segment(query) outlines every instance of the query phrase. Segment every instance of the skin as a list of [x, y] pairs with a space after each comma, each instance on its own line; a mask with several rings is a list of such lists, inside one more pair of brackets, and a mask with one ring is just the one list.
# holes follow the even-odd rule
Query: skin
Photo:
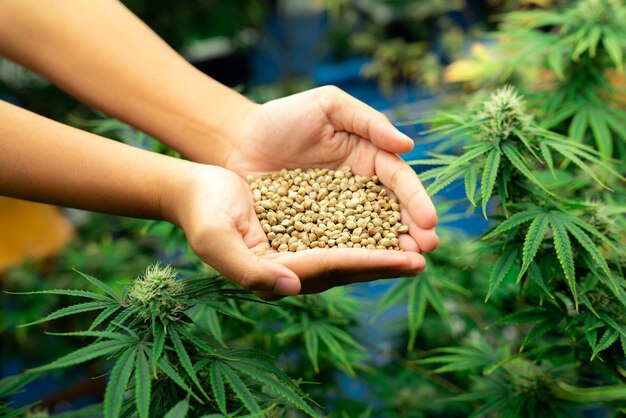
[[[258, 105], [196, 70], [123, 6], [115, 0], [92, 0], [85, 2], [66, 0], [1, 0], [0, 5], [0, 53], [40, 73], [82, 101], [149, 134], [182, 153], [189, 161], [179, 160], [126, 146], [54, 122], [0, 101], [0, 194], [121, 215], [167, 220], [183, 228], [195, 254], [241, 286], [265, 297], [317, 292], [357, 281], [415, 275], [426, 266], [421, 251], [433, 251], [440, 242], [434, 230], [437, 220], [435, 208], [415, 173], [396, 154], [411, 150], [414, 142], [396, 130], [384, 115], [334, 87], [323, 87]], [[376, 175], [401, 202], [403, 222], [409, 225], [409, 233], [400, 239], [404, 252], [358, 249], [318, 249], [295, 253], [277, 253], [271, 249], [254, 213], [251, 194], [243, 176], [285, 168], [308, 167], [336, 167], [349, 165], [357, 175]]]

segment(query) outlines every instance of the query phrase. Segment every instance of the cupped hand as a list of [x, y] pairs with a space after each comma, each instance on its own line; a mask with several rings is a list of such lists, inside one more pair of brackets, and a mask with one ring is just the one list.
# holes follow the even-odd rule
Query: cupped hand
[[265, 298], [273, 298], [278, 295], [295, 295], [299, 293], [317, 293], [338, 285], [374, 279], [415, 275], [424, 268], [425, 260], [420, 254], [414, 252], [356, 249], [314, 249], [297, 252], [278, 252], [271, 248], [254, 210], [254, 201], [248, 184], [239, 176], [224, 168], [197, 164], [175, 197], [170, 195], [167, 205], [167, 219], [182, 227], [194, 252], [205, 262], [245, 289], [253, 291]]
[[335, 87], [326, 86], [276, 100], [251, 108], [238, 127], [238, 140], [231, 149], [225, 167], [243, 176], [250, 174], [254, 175], [284, 169], [322, 167], [335, 169], [348, 164], [355, 174], [367, 176], [377, 175], [382, 183], [397, 197], [401, 205], [402, 222], [409, 226], [409, 234], [401, 236], [400, 247], [406, 251], [423, 252], [433, 251], [440, 243], [434, 228], [438, 222], [434, 206], [415, 172], [396, 154], [410, 151], [413, 147], [413, 141], [393, 127], [386, 116]]

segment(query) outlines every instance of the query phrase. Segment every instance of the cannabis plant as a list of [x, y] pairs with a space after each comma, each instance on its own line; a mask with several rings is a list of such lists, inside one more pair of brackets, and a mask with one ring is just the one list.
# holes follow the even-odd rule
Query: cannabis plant
[[61, 295], [83, 298], [90, 300], [62, 308], [27, 326], [93, 311], [99, 312], [86, 331], [50, 334], [93, 339], [91, 343], [31, 372], [40, 373], [76, 365], [100, 358], [111, 359], [112, 366], [107, 383], [103, 406], [104, 417], [198, 416], [216, 413], [226, 416], [238, 416], [247, 411], [256, 416], [276, 413], [278, 407], [291, 406], [299, 409], [311, 416], [317, 416], [304, 393], [295, 383], [273, 364], [272, 358], [263, 352], [249, 349], [228, 349], [208, 335], [194, 321], [193, 309], [203, 305], [228, 315], [233, 313], [226, 300], [253, 300], [243, 290], [227, 288], [224, 278], [217, 277], [181, 277], [170, 267], [153, 265], [120, 292], [114, 291], [109, 285], [87, 274], [78, 273], [99, 291], [67, 289], [36, 291], [27, 294]]
[[[542, 126], [513, 87], [507, 86], [495, 91], [477, 106], [456, 114], [444, 113], [433, 118], [431, 133], [446, 138], [443, 149], [456, 150], [459, 154], [433, 154], [430, 159], [411, 161], [416, 165], [433, 167], [421, 173], [421, 179], [431, 181], [427, 189], [432, 195], [446, 188], [461, 187], [469, 205], [480, 207], [483, 215], [497, 221], [485, 235], [476, 251], [476, 262], [491, 262], [484, 299], [488, 304], [493, 297], [511, 299], [514, 304], [500, 306], [500, 317], [487, 318], [490, 329], [514, 327], [514, 335], [472, 335], [458, 340], [459, 345], [436, 348], [429, 357], [411, 360], [420, 367], [438, 365], [432, 372], [451, 375], [465, 386], [467, 393], [457, 396], [456, 400], [482, 402], [475, 410], [474, 417], [497, 411], [502, 416], [572, 416], [576, 410], [575, 403], [614, 402], [615, 407], [626, 406], [626, 386], [622, 372], [626, 362], [626, 304], [623, 268], [626, 261], [626, 250], [617, 226], [622, 208], [609, 202], [625, 198], [623, 193], [612, 193], [606, 183], [620, 184], [624, 181], [611, 161], [597, 150]], [[421, 278], [425, 291], [409, 293], [420, 303], [409, 301], [414, 317], [423, 316], [423, 305], [428, 301], [445, 321], [446, 315], [441, 298], [434, 298], [429, 277]], [[416, 327], [419, 323], [409, 312], [410, 337], [414, 340]], [[397, 287], [382, 300], [386, 303], [396, 297]], [[474, 376], [472, 380], [458, 379], [459, 375]], [[446, 285], [446, 276], [439, 276], [442, 286]], [[562, 176], [573, 187], [564, 187]], [[409, 283], [403, 286], [420, 286]]]

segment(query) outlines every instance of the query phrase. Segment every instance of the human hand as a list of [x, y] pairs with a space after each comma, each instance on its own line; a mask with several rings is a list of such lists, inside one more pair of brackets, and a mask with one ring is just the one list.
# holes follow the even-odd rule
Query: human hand
[[367, 250], [362, 248], [330, 249], [314, 249], [297, 252], [278, 252], [272, 249], [254, 211], [254, 201], [247, 182], [229, 170], [214, 166], [196, 165], [194, 170], [189, 170], [189, 177], [173, 196], [163, 197], [165, 218], [182, 227], [194, 252], [204, 261], [245, 289], [253, 291], [263, 297], [270, 299], [280, 295], [294, 295], [300, 293], [317, 293], [335, 286], [360, 281], [415, 275], [424, 268], [425, 259], [418, 253], [381, 250]]
[[225, 167], [243, 176], [249, 174], [256, 175], [266, 172], [283, 169], [323, 167], [336, 169], [347, 164], [355, 174], [367, 176], [377, 175], [382, 183], [397, 197], [401, 205], [402, 222], [409, 226], [409, 234], [403, 234], [400, 238], [400, 246], [403, 250], [413, 252], [432, 251], [439, 245], [439, 239], [434, 229], [437, 223], [436, 211], [432, 202], [414, 171], [394, 153], [403, 153], [412, 150], [413, 141], [395, 129], [384, 115], [335, 87], [326, 86], [251, 107], [245, 117], [239, 121], [237, 140], [230, 151]]

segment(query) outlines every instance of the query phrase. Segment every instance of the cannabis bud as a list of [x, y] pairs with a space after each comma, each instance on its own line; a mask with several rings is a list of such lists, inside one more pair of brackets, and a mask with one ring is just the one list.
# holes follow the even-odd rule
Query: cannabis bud
[[490, 96], [489, 100], [483, 103], [482, 109], [477, 112], [475, 116], [479, 123], [481, 139], [492, 142], [496, 144], [524, 134], [532, 123], [532, 116], [527, 114], [525, 105], [520, 95], [518, 95], [513, 86], [507, 85], [493, 92]]
[[142, 275], [137, 278], [129, 290], [128, 297], [130, 304], [135, 305], [140, 308], [139, 311], [144, 319], [149, 319], [154, 315], [164, 318], [175, 320], [185, 308], [179, 299], [184, 290], [184, 284], [177, 280], [177, 272], [169, 265], [164, 267], [157, 263], [148, 267]]

